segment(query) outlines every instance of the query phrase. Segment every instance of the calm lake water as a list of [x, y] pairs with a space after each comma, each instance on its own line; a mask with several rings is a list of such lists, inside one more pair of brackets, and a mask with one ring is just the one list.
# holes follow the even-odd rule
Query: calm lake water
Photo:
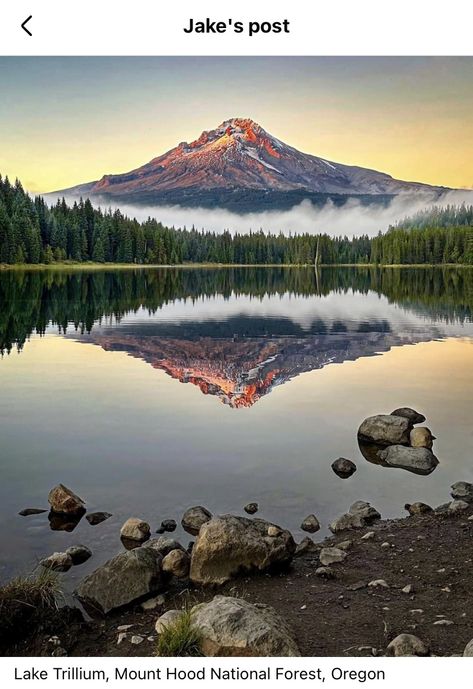
[[[387, 517], [404, 515], [403, 503], [420, 500], [436, 505], [448, 500], [450, 484], [457, 480], [473, 481], [473, 271], [448, 269], [403, 270], [347, 269], [245, 269], [186, 269], [54, 272], [0, 272], [0, 466], [0, 580], [31, 569], [40, 558], [79, 542], [89, 546], [95, 555], [86, 563], [65, 573], [66, 588], [121, 549], [119, 526], [131, 515], [146, 519], [155, 530], [165, 518], [179, 519], [186, 508], [200, 503], [216, 513], [239, 512], [248, 501], [258, 501], [261, 515], [291, 529], [299, 539], [301, 519], [313, 511], [324, 526], [357, 499], [369, 500]], [[363, 417], [408, 405], [422, 412], [436, 437], [435, 450], [441, 464], [427, 477], [368, 463], [359, 452], [355, 433]], [[47, 507], [48, 489], [61, 481], [85, 499], [89, 511], [104, 510], [114, 514], [108, 521], [93, 527], [83, 518], [72, 532], [51, 530], [47, 513], [28, 517], [17, 516], [20, 509]], [[343, 481], [331, 471], [331, 462], [339, 456], [352, 458], [359, 468], [352, 478]], [[176, 537], [190, 540], [178, 527]]]

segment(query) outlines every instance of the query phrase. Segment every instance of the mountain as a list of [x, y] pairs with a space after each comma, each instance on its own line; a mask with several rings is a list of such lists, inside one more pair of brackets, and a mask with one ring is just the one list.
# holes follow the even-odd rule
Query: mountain
[[117, 201], [133, 203], [172, 203], [187, 206], [224, 206], [246, 211], [246, 206], [261, 207], [289, 207], [307, 197], [316, 203], [323, 203], [330, 197], [337, 203], [343, 203], [347, 197], [358, 196], [365, 203], [376, 201], [384, 202], [393, 196], [403, 193], [415, 194], [421, 192], [437, 195], [444, 191], [445, 187], [433, 187], [426, 184], [396, 180], [390, 175], [373, 170], [334, 162], [299, 151], [271, 135], [252, 119], [234, 118], [226, 121], [213, 130], [205, 131], [193, 143], [184, 142], [139, 168], [126, 173], [104, 175], [100, 180], [77, 186], [57, 193], [97, 197], [107, 201]]

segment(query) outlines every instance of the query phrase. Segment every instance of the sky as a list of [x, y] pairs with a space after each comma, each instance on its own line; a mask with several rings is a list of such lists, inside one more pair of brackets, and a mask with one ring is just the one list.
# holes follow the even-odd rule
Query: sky
[[182, 142], [194, 140], [204, 129], [212, 129], [230, 117], [251, 117], [273, 135], [300, 150], [338, 162], [377, 169], [402, 179], [458, 188], [473, 188], [473, 58], [333, 58], [243, 57], [67, 58], [63, 57], [37, 58], [0, 57], [0, 173], [19, 178], [30, 192], [43, 193], [98, 179], [105, 174], [130, 171]]

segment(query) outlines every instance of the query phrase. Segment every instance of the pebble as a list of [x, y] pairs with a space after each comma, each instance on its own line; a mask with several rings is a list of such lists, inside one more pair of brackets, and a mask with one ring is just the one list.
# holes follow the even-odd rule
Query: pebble
[[412, 609], [410, 610], [411, 614], [423, 614], [424, 610], [422, 609]]
[[361, 540], [370, 540], [374, 538], [375, 536], [375, 532], [371, 531], [369, 531], [361, 537]]
[[274, 525], [272, 525], [268, 527], [268, 531], [267, 532], [269, 537], [275, 537], [279, 536], [282, 532], [282, 530], [278, 527]]
[[412, 584], [409, 584], [402, 588], [402, 592], [406, 594], [409, 594], [413, 592], [414, 590], [414, 588]]
[[122, 632], [118, 634], [117, 643], [117, 645], [120, 645], [125, 638], [127, 637], [127, 633], [126, 632]]
[[127, 625], [121, 625], [117, 627], [117, 631], [122, 632], [124, 632], [128, 630], [134, 626], [133, 624], [129, 624]]
[[136, 645], [141, 644], [144, 640], [142, 636], [137, 635], [133, 635], [130, 640], [132, 644]]
[[157, 597], [151, 598], [141, 603], [141, 608], [146, 611], [149, 610], [153, 610], [158, 607], [164, 605], [165, 601], [165, 595], [158, 595]]
[[441, 619], [434, 622], [433, 625], [438, 626], [449, 626], [454, 624], [455, 623], [451, 620], [445, 619]]
[[372, 580], [372, 581], [368, 583], [368, 586], [373, 588], [380, 587], [389, 588], [389, 586], [387, 582], [383, 579], [378, 579], [376, 580]]
[[318, 567], [315, 571], [315, 575], [321, 577], [329, 579], [331, 579], [335, 578], [335, 573], [330, 567], [322, 566], [323, 567]]
[[381, 548], [389, 548], [390, 546], [391, 545], [387, 542], [383, 542], [381, 545]]
[[307, 609], [307, 604], [306, 606], [305, 604], [301, 606], [300, 609], [301, 610], [303, 610]]

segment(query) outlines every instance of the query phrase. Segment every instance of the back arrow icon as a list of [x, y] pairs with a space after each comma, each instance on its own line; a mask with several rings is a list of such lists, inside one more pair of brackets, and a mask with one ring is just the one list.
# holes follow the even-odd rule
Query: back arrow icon
[[26, 26], [27, 23], [32, 19], [32, 15], [31, 15], [27, 17], [21, 25], [21, 28], [30, 36], [32, 36], [32, 34]]

